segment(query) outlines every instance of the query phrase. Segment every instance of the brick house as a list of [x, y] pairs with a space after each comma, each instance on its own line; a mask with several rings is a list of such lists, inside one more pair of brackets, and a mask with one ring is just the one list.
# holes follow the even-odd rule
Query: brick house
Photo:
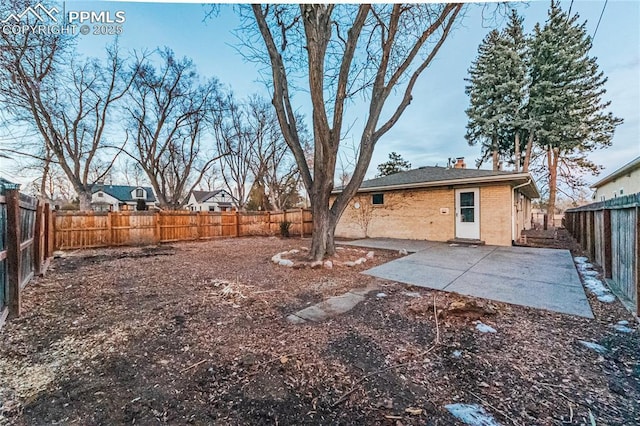
[[382, 237], [439, 241], [467, 240], [494, 245], [509, 245], [520, 238], [520, 231], [531, 228], [531, 200], [539, 197], [539, 192], [530, 174], [487, 170], [467, 169], [463, 161], [459, 161], [454, 168], [434, 167], [424, 167], [379, 178], [364, 181], [356, 195], [345, 210], [336, 229], [336, 236], [346, 238]]

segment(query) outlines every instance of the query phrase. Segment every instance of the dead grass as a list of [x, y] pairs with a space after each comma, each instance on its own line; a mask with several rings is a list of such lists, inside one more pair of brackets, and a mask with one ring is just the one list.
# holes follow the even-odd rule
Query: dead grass
[[[454, 301], [472, 299], [413, 287], [422, 297], [406, 296], [407, 286], [376, 280], [388, 297], [370, 296], [352, 311], [319, 324], [291, 325], [285, 321], [286, 315], [323, 299], [374, 283], [375, 279], [359, 273], [371, 266], [398, 257], [398, 253], [375, 250], [375, 258], [362, 265], [332, 269], [290, 268], [274, 265], [270, 259], [276, 253], [308, 246], [308, 239], [244, 238], [146, 248], [126, 248], [83, 251], [55, 261], [48, 276], [34, 280], [25, 293], [25, 316], [7, 323], [0, 334], [0, 423], [25, 424], [158, 424], [396, 424], [456, 424], [443, 405], [454, 402], [480, 403], [503, 424], [588, 424], [590, 411], [600, 424], [625, 425], [640, 424], [640, 333], [621, 334], [609, 327], [612, 321], [632, 318], [619, 304], [606, 305], [591, 299], [597, 319], [591, 320], [498, 303], [492, 303], [491, 314], [445, 315], [439, 323], [441, 345], [425, 355], [436, 339], [433, 299], [441, 312]], [[610, 349], [604, 357], [583, 347], [577, 340], [597, 341]], [[481, 334], [473, 326], [477, 318], [497, 329], [497, 334]]]

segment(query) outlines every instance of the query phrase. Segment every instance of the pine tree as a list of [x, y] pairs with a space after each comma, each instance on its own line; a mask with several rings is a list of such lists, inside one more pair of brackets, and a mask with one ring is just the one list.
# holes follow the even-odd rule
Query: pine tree
[[465, 137], [470, 145], [481, 144], [481, 156], [477, 163], [478, 167], [491, 157], [494, 171], [498, 169], [501, 159], [515, 165], [516, 170], [520, 169], [523, 134], [527, 126], [525, 107], [527, 84], [527, 72], [525, 60], [526, 42], [522, 27], [522, 18], [513, 10], [508, 25], [502, 33], [494, 30], [487, 35], [478, 49], [478, 56], [469, 70], [470, 77], [466, 81], [470, 82], [465, 91], [470, 97], [470, 107], [466, 110], [469, 120]]
[[464, 79], [470, 83], [465, 89], [465, 93], [470, 96], [470, 107], [466, 110], [469, 120], [465, 137], [470, 145], [481, 144], [481, 156], [476, 163], [478, 167], [491, 156], [494, 170], [498, 169], [499, 142], [497, 117], [498, 113], [496, 108], [497, 102], [497, 94], [495, 90], [497, 81], [498, 67], [498, 45], [500, 36], [498, 30], [493, 30], [485, 37], [478, 50], [478, 57], [469, 70], [470, 78]]
[[411, 163], [403, 159], [401, 155], [394, 152], [389, 153], [389, 161], [382, 163], [377, 166], [379, 174], [375, 177], [381, 177], [391, 175], [399, 172], [406, 171], [411, 169]]
[[592, 39], [586, 33], [586, 23], [578, 24], [578, 13], [571, 18], [552, 0], [548, 19], [543, 28], [536, 24], [531, 45], [531, 57], [530, 115], [536, 124], [535, 135], [538, 146], [545, 152], [549, 195], [548, 214], [553, 216], [558, 185], [558, 172], [560, 167], [571, 172], [563, 174], [573, 180], [570, 184], [578, 185], [583, 182], [575, 177], [585, 172], [597, 173], [599, 167], [587, 158], [587, 154], [596, 149], [610, 146], [615, 129], [622, 121], [606, 110], [611, 102], [602, 102], [602, 97], [606, 92], [604, 85], [607, 80], [599, 69], [595, 57], [588, 57]]

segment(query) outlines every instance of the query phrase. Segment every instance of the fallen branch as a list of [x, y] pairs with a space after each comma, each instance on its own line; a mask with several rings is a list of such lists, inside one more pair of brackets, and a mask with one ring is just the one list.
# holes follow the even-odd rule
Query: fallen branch
[[434, 315], [434, 316], [436, 328], [436, 340], [435, 344], [437, 345], [440, 344], [440, 338], [439, 325], [437, 312], [436, 301], [436, 297], [434, 293], [433, 303]]
[[204, 359], [200, 361], [185, 368], [179, 371], [182, 373], [185, 372], [202, 364], [208, 360], [209, 359]]

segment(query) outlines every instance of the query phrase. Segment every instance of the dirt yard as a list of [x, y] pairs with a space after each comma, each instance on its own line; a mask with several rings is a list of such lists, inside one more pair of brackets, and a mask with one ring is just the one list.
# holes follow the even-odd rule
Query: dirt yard
[[[444, 406], [453, 403], [478, 403], [502, 425], [640, 425], [640, 333], [630, 314], [618, 303], [604, 304], [589, 296], [597, 319], [592, 320], [420, 289], [373, 278], [359, 273], [376, 264], [398, 257], [399, 253], [376, 250], [374, 260], [352, 268], [294, 269], [273, 264], [269, 259], [278, 252], [308, 246], [309, 239], [243, 238], [136, 248], [103, 249], [77, 252], [55, 260], [47, 276], [33, 280], [24, 294], [24, 316], [8, 322], [0, 332], [0, 423], [27, 425], [74, 424], [231, 424], [460, 425]], [[287, 315], [329, 297], [372, 284], [381, 286], [351, 311], [321, 323], [293, 325], [284, 320]], [[621, 320], [629, 320], [633, 333], [620, 333], [610, 326]], [[580, 344], [579, 340], [599, 343], [608, 349], [602, 355]], [[478, 319], [498, 332], [482, 333], [474, 327]], [[451, 309], [451, 303], [479, 309]]]

